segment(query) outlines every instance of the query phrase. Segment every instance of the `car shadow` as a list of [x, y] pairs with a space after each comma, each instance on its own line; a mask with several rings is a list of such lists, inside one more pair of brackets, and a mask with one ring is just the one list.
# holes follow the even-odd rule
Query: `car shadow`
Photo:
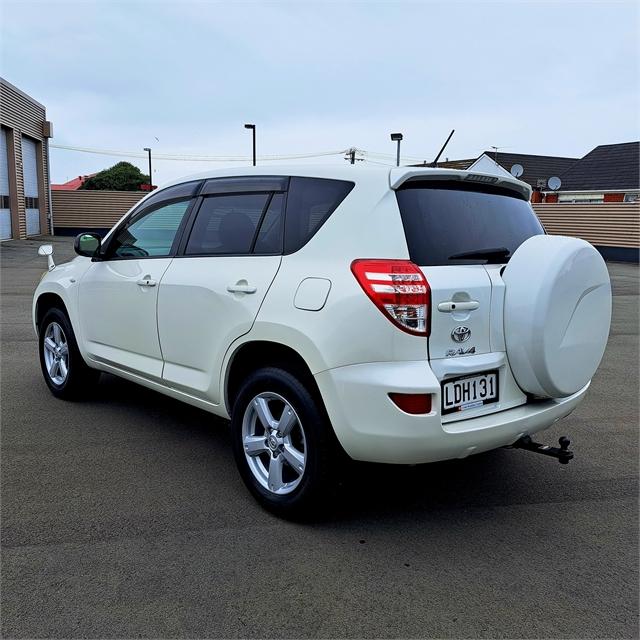
[[[365, 463], [352, 461], [342, 466], [341, 481], [328, 507], [305, 520], [321, 526], [336, 521], [432, 518], [443, 512], [521, 504], [548, 503], [590, 499], [595, 490], [602, 494], [602, 487], [590, 489], [575, 482], [567, 484], [567, 468], [548, 458], [510, 449], [500, 449], [463, 459], [412, 466]], [[116, 404], [126, 412], [127, 420], [159, 436], [194, 442], [221, 460], [227, 460], [229, 477], [240, 482], [233, 459], [228, 421], [144, 387], [104, 373], [90, 401], [98, 405], [112, 406]], [[246, 501], [253, 501], [247, 491]], [[558, 490], [558, 482], [562, 482], [562, 489]], [[620, 490], [612, 486], [612, 493]]]

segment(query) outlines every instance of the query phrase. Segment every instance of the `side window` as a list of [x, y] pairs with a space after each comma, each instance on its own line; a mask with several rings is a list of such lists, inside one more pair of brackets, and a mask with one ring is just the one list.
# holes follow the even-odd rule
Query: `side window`
[[119, 230], [114, 238], [110, 243], [108, 249], [108, 257], [138, 257], [163, 257], [171, 255], [174, 245], [177, 241], [177, 234], [191, 199], [185, 199], [179, 201], [167, 202], [144, 210], [134, 215], [129, 223]]
[[291, 253], [296, 251], [306, 244], [350, 192], [354, 186], [354, 182], [327, 179], [300, 177], [291, 177], [287, 200], [286, 223], [284, 245], [285, 253]]
[[257, 253], [281, 253], [282, 210], [283, 194], [260, 193], [246, 193], [242, 194], [210, 196], [204, 199], [196, 217], [185, 251], [186, 255], [230, 255]]
[[283, 206], [284, 204], [284, 194], [280, 193], [274, 193], [264, 217], [254, 244], [253, 253], [258, 254], [267, 254], [282, 253], [282, 245], [284, 226]]

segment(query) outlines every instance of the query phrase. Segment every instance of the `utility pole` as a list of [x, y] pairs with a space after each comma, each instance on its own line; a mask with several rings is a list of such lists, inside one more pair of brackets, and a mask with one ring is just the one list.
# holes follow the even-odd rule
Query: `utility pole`
[[143, 150], [147, 152], [148, 154], [149, 179], [149, 187], [150, 185], [149, 191], [153, 190], [152, 189], [152, 182], [153, 184], [152, 175], [152, 165], [151, 152], [151, 148], [144, 148]]
[[256, 124], [244, 124], [244, 128], [252, 130], [252, 162], [253, 166], [256, 166]]

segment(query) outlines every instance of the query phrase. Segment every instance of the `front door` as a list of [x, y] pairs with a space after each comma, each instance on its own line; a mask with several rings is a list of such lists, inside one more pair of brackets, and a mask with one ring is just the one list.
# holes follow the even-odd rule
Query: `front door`
[[225, 353], [233, 341], [249, 331], [281, 262], [284, 193], [272, 191], [221, 193], [205, 196], [195, 217], [192, 229], [180, 255], [173, 260], [161, 282], [158, 303], [158, 326], [161, 347], [165, 361], [163, 379], [168, 385], [214, 403], [220, 403], [220, 369]]
[[82, 332], [88, 355], [93, 359], [150, 378], [161, 379], [163, 362], [158, 335], [156, 314], [159, 285], [173, 258], [179, 238], [181, 227], [191, 200], [186, 198], [167, 202], [151, 204], [133, 215], [106, 245], [104, 258], [92, 264], [81, 280], [79, 290], [79, 304]]

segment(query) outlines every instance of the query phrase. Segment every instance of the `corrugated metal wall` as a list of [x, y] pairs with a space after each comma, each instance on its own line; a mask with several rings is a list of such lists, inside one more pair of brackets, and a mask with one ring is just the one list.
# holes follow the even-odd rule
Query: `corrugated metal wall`
[[9, 167], [11, 187], [15, 186], [12, 195], [12, 207], [15, 213], [12, 215], [13, 237], [25, 238], [27, 233], [26, 222], [25, 199], [22, 165], [22, 133], [35, 140], [37, 144], [39, 199], [40, 225], [42, 232], [47, 232], [48, 191], [47, 170], [49, 161], [46, 142], [43, 133], [43, 125], [46, 119], [46, 108], [4, 80], [0, 78], [0, 123], [9, 129], [7, 144], [10, 157]]
[[147, 194], [143, 192], [78, 190], [74, 191], [57, 191], [52, 191], [53, 218], [55, 231], [64, 231], [64, 229], [101, 229], [110, 228], [130, 209]]
[[556, 204], [532, 204], [535, 211], [549, 234], [566, 235], [579, 237], [597, 246], [637, 249], [640, 245], [640, 203]]

